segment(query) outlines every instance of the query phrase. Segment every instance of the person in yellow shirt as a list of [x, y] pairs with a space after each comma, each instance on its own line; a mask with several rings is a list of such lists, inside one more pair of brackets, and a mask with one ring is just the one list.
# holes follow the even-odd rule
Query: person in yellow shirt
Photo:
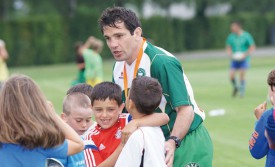
[[8, 69], [6, 64], [6, 60], [7, 60], [9, 56], [5, 46], [5, 42], [4, 41], [0, 39], [0, 88], [1, 86], [3, 81], [4, 81], [8, 78], [9, 74]]

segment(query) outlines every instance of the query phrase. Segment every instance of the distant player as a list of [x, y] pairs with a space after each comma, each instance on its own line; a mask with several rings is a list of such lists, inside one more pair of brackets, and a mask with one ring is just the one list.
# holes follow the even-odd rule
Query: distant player
[[[140, 166], [157, 167], [166, 167], [165, 158], [165, 139], [160, 127], [151, 127], [147, 126], [138, 128], [130, 137], [124, 147], [116, 163], [115, 167], [122, 167], [131, 166], [136, 167]], [[133, 80], [131, 90], [129, 93], [129, 96], [126, 100], [126, 107], [133, 119], [133, 120], [141, 118], [147, 115], [153, 114], [155, 109], [159, 106], [162, 96], [162, 88], [157, 80], [149, 77], [140, 77]]]
[[[239, 90], [240, 91], [240, 95], [242, 98], [245, 94], [245, 87], [246, 83], [245, 78], [245, 74], [250, 65], [250, 57], [251, 53], [255, 50], [255, 43], [253, 37], [247, 32], [242, 29], [242, 26], [240, 22], [234, 21], [231, 25], [231, 31], [232, 33], [227, 37], [226, 44], [226, 49], [227, 53], [230, 57], [231, 58], [230, 77], [233, 87], [233, 96], [234, 98], [237, 94]], [[240, 87], [236, 80], [235, 75], [236, 72], [240, 72]]]
[[[272, 121], [269, 117], [273, 114], [274, 110], [275, 102], [275, 70], [272, 70], [269, 74], [267, 81], [267, 82], [269, 86], [268, 91], [268, 95], [273, 106], [273, 107], [267, 110], [266, 107], [267, 107], [267, 103], [260, 104], [259, 106], [255, 108], [255, 115], [257, 119], [255, 129], [253, 133], [249, 142], [249, 149], [252, 156], [256, 159], [260, 159], [266, 156], [266, 167], [274, 167], [271, 165], [267, 165], [272, 163], [270, 161], [274, 161], [275, 156], [275, 148], [271, 149], [270, 149], [267, 137], [265, 134], [265, 130], [267, 125], [267, 122]], [[273, 157], [274, 157], [274, 158], [270, 158]]]

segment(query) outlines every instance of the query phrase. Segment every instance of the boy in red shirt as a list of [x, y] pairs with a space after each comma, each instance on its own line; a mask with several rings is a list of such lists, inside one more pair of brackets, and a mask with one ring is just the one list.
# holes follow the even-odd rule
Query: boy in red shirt
[[128, 114], [121, 114], [122, 110], [123, 110], [125, 105], [122, 101], [122, 93], [120, 86], [111, 82], [102, 82], [94, 87], [92, 94], [92, 106], [97, 126], [93, 129], [89, 131], [84, 141], [85, 145], [85, 161], [87, 167], [101, 166], [114, 166], [117, 159], [129, 135], [139, 127], [144, 126], [160, 126], [168, 123], [169, 119], [165, 113], [156, 113], [147, 116], [140, 119], [136, 119], [131, 121], [132, 117]]

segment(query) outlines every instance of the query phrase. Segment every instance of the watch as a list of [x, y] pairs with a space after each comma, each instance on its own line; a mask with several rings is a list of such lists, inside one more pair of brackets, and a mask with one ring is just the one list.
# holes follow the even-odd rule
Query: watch
[[175, 141], [176, 148], [180, 147], [181, 143], [181, 139], [177, 138], [179, 137], [174, 136], [170, 136], [168, 139], [168, 140], [171, 139]]

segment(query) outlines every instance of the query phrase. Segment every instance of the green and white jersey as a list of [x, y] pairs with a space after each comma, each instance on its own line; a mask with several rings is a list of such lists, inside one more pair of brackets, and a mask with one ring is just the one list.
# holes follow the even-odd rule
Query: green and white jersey
[[[156, 112], [165, 112], [171, 118], [168, 124], [161, 127], [165, 137], [169, 137], [174, 125], [177, 114], [175, 110], [176, 107], [187, 105], [192, 105], [195, 112], [194, 120], [190, 127], [189, 132], [194, 130], [202, 123], [205, 118], [205, 113], [200, 110], [195, 101], [192, 88], [187, 78], [184, 73], [181, 65], [179, 61], [170, 53], [161, 48], [154, 46], [148, 42], [145, 42], [143, 46], [143, 53], [138, 70], [137, 76], [147, 76], [155, 78], [159, 81], [161, 85], [163, 90], [163, 94], [162, 98], [161, 103]], [[115, 63], [113, 71], [113, 82], [119, 85], [123, 90], [122, 95], [125, 102], [124, 87], [124, 81], [123, 74], [125, 61]], [[131, 86], [132, 82], [134, 73], [135, 63], [134, 61], [130, 66], [126, 62], [126, 67], [128, 82], [128, 90]]]

